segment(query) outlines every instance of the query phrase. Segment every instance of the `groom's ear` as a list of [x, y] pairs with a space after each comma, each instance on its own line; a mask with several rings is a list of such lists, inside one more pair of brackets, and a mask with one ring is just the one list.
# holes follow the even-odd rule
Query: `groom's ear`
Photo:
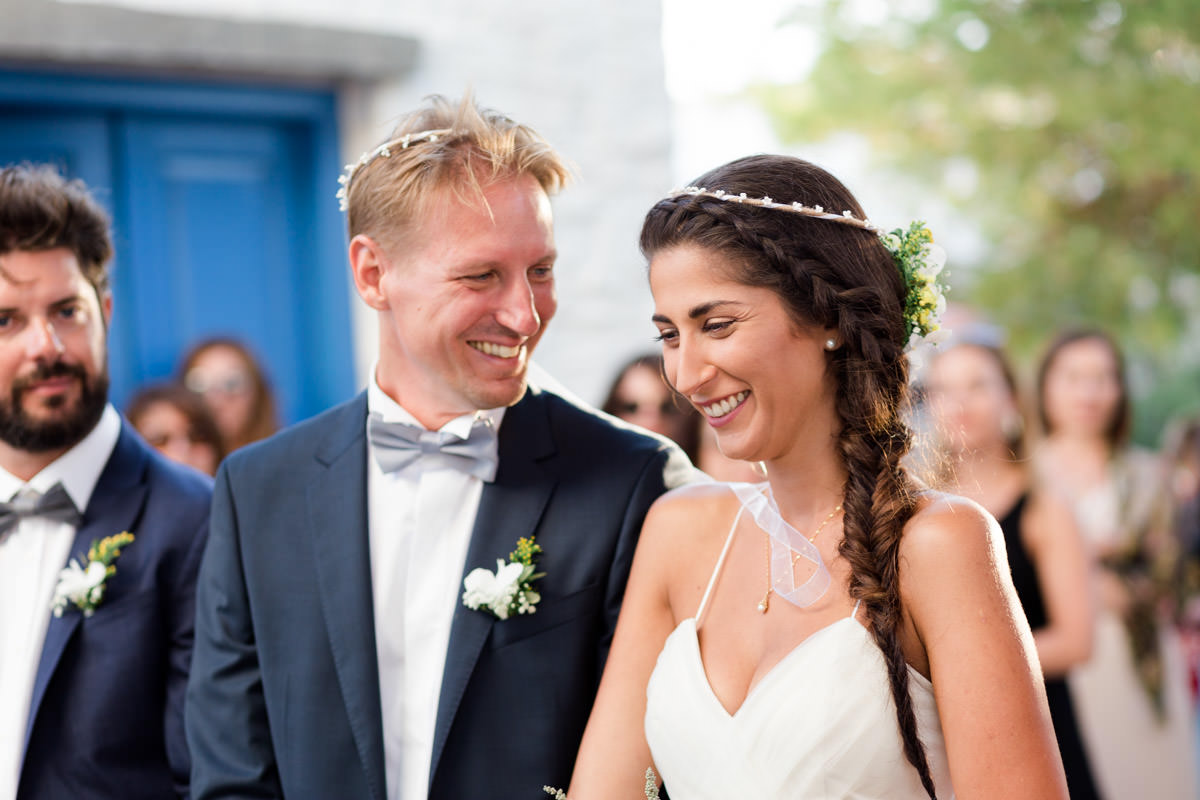
[[354, 283], [359, 294], [367, 305], [377, 311], [387, 310], [389, 306], [381, 287], [381, 283], [388, 257], [381, 244], [367, 235], [359, 234], [352, 238], [349, 245], [349, 257]]

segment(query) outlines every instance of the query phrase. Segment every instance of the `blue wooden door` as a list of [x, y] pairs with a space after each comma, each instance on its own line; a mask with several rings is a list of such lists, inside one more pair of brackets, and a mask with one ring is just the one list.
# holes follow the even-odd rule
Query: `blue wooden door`
[[[27, 111], [21, 115], [7, 111], [0, 119], [0, 164], [8, 164], [24, 160], [56, 164], [68, 173], [85, 181], [91, 186], [112, 187], [111, 143], [109, 139], [109, 123], [105, 115], [96, 113]], [[97, 193], [98, 199], [112, 212], [111, 194], [101, 188]]]
[[332, 136], [333, 98], [312, 98], [295, 91], [253, 93], [238, 89], [185, 86], [164, 93], [162, 85], [106, 84], [104, 93], [85, 81], [75, 92], [67, 78], [41, 84], [37, 100], [5, 90], [5, 75], [0, 72], [0, 164], [24, 160], [57, 162], [70, 176], [83, 178], [113, 215], [117, 256], [114, 262], [114, 322], [109, 339], [114, 403], [121, 407], [139, 384], [171, 375], [183, 350], [202, 337], [227, 334], [245, 341], [266, 365], [286, 422], [304, 418], [348, 396], [354, 391], [347, 271], [334, 193], [338, 164]]
[[298, 398], [299, 374], [307, 347], [296, 322], [306, 290], [301, 276], [311, 273], [301, 232], [305, 222], [292, 199], [297, 193], [292, 171], [296, 159], [289, 131], [272, 125], [240, 122], [195, 122], [156, 118], [131, 118], [121, 126], [123, 152], [137, 157], [128, 159], [125, 215], [138, 218], [140, 233], [123, 264], [133, 279], [139, 328], [135, 341], [137, 362], [150, 374], [169, 374], [182, 347], [203, 337], [233, 332], [267, 354], [272, 382], [287, 389], [282, 411], [293, 419], [299, 410], [288, 398]]

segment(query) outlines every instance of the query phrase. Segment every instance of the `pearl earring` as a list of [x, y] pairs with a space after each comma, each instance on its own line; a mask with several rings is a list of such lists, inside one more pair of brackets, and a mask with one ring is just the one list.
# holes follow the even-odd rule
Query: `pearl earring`
[[825, 341], [824, 346], [827, 351], [832, 351], [836, 349], [837, 344], [836, 339], [830, 338]]

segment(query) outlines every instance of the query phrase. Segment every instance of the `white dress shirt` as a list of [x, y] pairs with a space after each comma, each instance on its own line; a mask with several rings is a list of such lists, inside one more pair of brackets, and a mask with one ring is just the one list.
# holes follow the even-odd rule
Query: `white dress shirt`
[[[388, 800], [414, 800], [427, 797], [437, 711], [453, 613], [461, 598], [464, 563], [483, 487], [481, 479], [449, 467], [432, 467], [420, 459], [406, 467], [386, 475], [377, 464], [373, 445], [368, 444], [368, 527]], [[422, 425], [378, 387], [373, 368], [367, 396], [368, 412], [381, 415], [384, 421]], [[465, 438], [478, 417], [487, 417], [498, 429], [506, 409], [500, 408], [463, 415], [439, 429]]]
[[[38, 517], [23, 517], [0, 542], [0, 798], [14, 798], [17, 791], [31, 698], [46, 632], [51, 615], [51, 605], [58, 575], [70, 557], [86, 557], [86, 553], [70, 553], [77, 527], [66, 522]], [[0, 500], [9, 501], [25, 486], [42, 493], [60, 481], [81, 514], [87, 506], [100, 475], [110, 457], [120, 433], [120, 417], [111, 405], [107, 405], [98, 424], [85, 438], [26, 482], [0, 467]]]

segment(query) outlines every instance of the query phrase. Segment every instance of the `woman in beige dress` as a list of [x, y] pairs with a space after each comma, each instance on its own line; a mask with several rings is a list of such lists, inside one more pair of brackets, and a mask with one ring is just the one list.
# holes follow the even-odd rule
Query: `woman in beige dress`
[[1039, 412], [1046, 436], [1034, 459], [1042, 486], [1061, 495], [1072, 507], [1091, 552], [1098, 618], [1091, 660], [1073, 671], [1069, 680], [1081, 729], [1101, 794], [1111, 800], [1197, 797], [1194, 724], [1179, 638], [1170, 620], [1170, 588], [1177, 555], [1170, 529], [1170, 507], [1163, 470], [1156, 456], [1127, 445], [1130, 411], [1121, 355], [1113, 340], [1102, 332], [1089, 330], [1063, 333], [1050, 346], [1037, 375]]

